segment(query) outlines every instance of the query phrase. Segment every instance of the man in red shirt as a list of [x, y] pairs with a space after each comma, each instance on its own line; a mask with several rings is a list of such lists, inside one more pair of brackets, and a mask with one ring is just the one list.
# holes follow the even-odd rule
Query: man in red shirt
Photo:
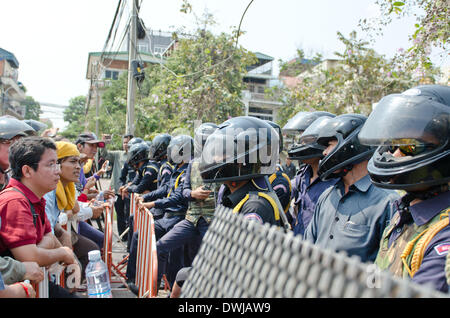
[[[60, 168], [57, 162], [56, 146], [50, 139], [39, 137], [28, 137], [15, 142], [10, 148], [9, 160], [12, 173], [12, 177], [5, 190], [0, 193], [0, 217], [2, 221], [0, 229], [0, 255], [9, 255], [22, 262], [29, 261], [37, 262], [41, 266], [48, 266], [56, 262], [61, 262], [67, 265], [76, 263], [73, 252], [70, 248], [62, 246], [51, 231], [51, 226], [45, 214], [45, 203], [44, 194], [55, 189], [59, 180], [59, 174]], [[49, 289], [50, 296], [59, 297], [67, 297], [71, 295], [51, 285]]]

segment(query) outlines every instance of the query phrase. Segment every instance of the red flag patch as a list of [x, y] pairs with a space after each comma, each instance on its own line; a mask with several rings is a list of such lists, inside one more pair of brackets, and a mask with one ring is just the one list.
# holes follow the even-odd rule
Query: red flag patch
[[450, 244], [441, 244], [434, 247], [438, 255], [444, 255], [448, 254], [448, 253], [450, 249]]

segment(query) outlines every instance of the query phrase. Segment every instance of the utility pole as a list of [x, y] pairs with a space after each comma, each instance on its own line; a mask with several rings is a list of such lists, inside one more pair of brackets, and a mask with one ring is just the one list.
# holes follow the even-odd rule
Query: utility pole
[[133, 75], [133, 68], [132, 63], [136, 58], [137, 36], [137, 0], [130, 0], [132, 3], [132, 9], [131, 22], [129, 36], [129, 55], [128, 78], [128, 85], [127, 104], [126, 127], [126, 134], [134, 134], [135, 126], [135, 119], [134, 108], [135, 104], [136, 84], [136, 80]]
[[96, 103], [96, 118], [95, 133], [98, 138], [99, 136], [99, 114], [100, 98], [98, 86], [98, 81], [96, 81], [95, 85]]

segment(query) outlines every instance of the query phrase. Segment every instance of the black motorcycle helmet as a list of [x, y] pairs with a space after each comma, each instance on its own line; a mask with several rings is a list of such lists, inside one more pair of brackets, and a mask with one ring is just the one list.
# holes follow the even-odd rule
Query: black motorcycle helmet
[[129, 165], [136, 168], [139, 162], [143, 161], [148, 159], [149, 151], [149, 147], [146, 142], [140, 142], [134, 144], [129, 148], [128, 155], [128, 159], [127, 161]]
[[[423, 85], [408, 90], [400, 94], [393, 94], [383, 97], [371, 114], [359, 135], [361, 143], [378, 146], [368, 165], [369, 174], [373, 183], [377, 186], [390, 189], [402, 189], [409, 192], [424, 191], [434, 186], [447, 185], [450, 181], [450, 94], [450, 87], [437, 85]], [[403, 156], [398, 157], [393, 155], [399, 149]]]
[[195, 129], [194, 136], [194, 157], [196, 158], [200, 158], [202, 153], [203, 148], [208, 137], [217, 130], [218, 126], [216, 124], [212, 123], [203, 123]]
[[172, 138], [167, 148], [167, 153], [168, 161], [173, 165], [183, 163], [181, 162], [187, 163], [191, 160], [194, 153], [194, 142], [193, 138], [187, 135], [179, 135]]
[[314, 158], [323, 158], [323, 151], [326, 147], [317, 143], [317, 140], [319, 133], [335, 115], [330, 114], [331, 116], [327, 115], [323, 115], [316, 118], [304, 131], [300, 137], [299, 143], [294, 143], [290, 148], [288, 152], [288, 157], [292, 160], [304, 160]]
[[291, 138], [293, 142], [290, 147], [288, 151], [300, 143], [300, 138], [304, 131], [319, 117], [324, 116], [334, 117], [334, 115], [328, 112], [322, 111], [317, 111], [313, 112], [300, 112], [290, 119], [288, 121], [283, 128], [283, 132], [287, 134]]
[[29, 135], [36, 135], [42, 130], [46, 129], [49, 126], [39, 121], [32, 119], [26, 119], [22, 121], [32, 127], [34, 131], [29, 133]]
[[215, 132], [209, 136], [205, 144], [201, 158], [199, 168], [203, 181], [208, 183], [215, 182], [220, 182], [228, 180], [233, 181], [245, 180], [264, 175], [270, 175], [275, 173], [279, 154], [278, 148], [279, 144], [278, 139], [278, 135], [273, 127], [263, 120], [254, 117], [246, 116], [243, 116], [230, 119], [221, 124]]
[[17, 118], [9, 116], [0, 116], [0, 139], [7, 140], [11, 139], [17, 136], [21, 136], [26, 137], [30, 133], [35, 131], [32, 127], [23, 121], [17, 119]]
[[[317, 143], [327, 148], [329, 140], [337, 140], [337, 144], [335, 148], [320, 161], [318, 171], [319, 177], [323, 180], [345, 176], [347, 172], [351, 170], [354, 165], [370, 158], [374, 151], [373, 147], [362, 145], [358, 139], [358, 134], [366, 121], [367, 117], [360, 114], [344, 114], [331, 119], [320, 131], [317, 139]], [[339, 172], [335, 171], [342, 170]]]
[[283, 135], [282, 130], [280, 126], [274, 122], [269, 120], [266, 120], [266, 122], [272, 126], [278, 134], [279, 140], [279, 152], [280, 154], [283, 150]]
[[167, 148], [172, 138], [172, 136], [168, 134], [164, 133], [165, 134], [160, 134], [155, 137], [152, 141], [152, 145], [150, 148], [149, 154], [149, 158], [153, 160], [158, 161], [162, 160], [167, 154]]

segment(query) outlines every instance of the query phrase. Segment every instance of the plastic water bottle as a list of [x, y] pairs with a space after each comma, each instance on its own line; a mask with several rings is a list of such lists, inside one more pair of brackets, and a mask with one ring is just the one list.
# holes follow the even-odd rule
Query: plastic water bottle
[[99, 250], [93, 250], [88, 253], [89, 262], [86, 268], [86, 276], [88, 295], [89, 298], [112, 298], [111, 288], [109, 278], [109, 272], [106, 265], [102, 260]]
[[94, 206], [99, 206], [103, 204], [104, 202], [104, 192], [102, 191], [98, 193], [94, 202]]

